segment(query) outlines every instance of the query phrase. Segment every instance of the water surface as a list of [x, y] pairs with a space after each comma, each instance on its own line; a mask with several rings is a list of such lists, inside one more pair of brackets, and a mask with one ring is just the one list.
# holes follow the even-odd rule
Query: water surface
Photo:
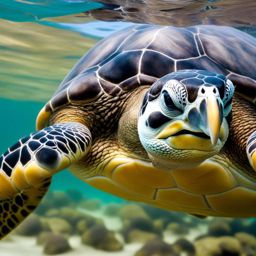
[[237, 0], [167, 0], [163, 1], [149, 0], [130, 1], [122, 0], [102, 0], [98, 2], [109, 4], [115, 3], [116, 7], [112, 9], [97, 9], [89, 11], [88, 12], [98, 19], [111, 20], [121, 20], [146, 23], [183, 26], [199, 24], [212, 24], [236, 26], [244, 25], [251, 26], [256, 26], [256, 14], [255, 16], [256, 2], [253, 0], [243, 0], [245, 1]]

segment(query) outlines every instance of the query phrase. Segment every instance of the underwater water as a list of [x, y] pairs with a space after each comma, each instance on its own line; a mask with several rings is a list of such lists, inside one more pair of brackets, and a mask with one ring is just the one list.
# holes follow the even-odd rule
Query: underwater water
[[[34, 131], [37, 114], [55, 91], [60, 83], [79, 58], [101, 39], [129, 26], [135, 22], [174, 25], [213, 24], [223, 24], [240, 28], [254, 36], [256, 35], [256, 6], [255, 1], [188, 1], [121, 1], [55, 0], [0, 0], [0, 107], [1, 115], [0, 138], [0, 151], [3, 152], [20, 138]], [[201, 219], [183, 213], [169, 212], [134, 202], [130, 203], [121, 198], [102, 192], [79, 180], [67, 170], [55, 174], [49, 191], [34, 215], [30, 216], [20, 227], [0, 243], [0, 256], [58, 255], [87, 255], [148, 256], [152, 255], [165, 256], [241, 256], [256, 256], [256, 221], [252, 219], [212, 218]], [[148, 245], [140, 251], [144, 244]]]

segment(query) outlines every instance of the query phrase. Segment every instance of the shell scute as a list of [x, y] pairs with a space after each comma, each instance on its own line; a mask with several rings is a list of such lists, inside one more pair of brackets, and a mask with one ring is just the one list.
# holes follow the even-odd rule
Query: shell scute
[[178, 70], [187, 69], [193, 69], [208, 70], [212, 72], [220, 73], [223, 74], [227, 74], [228, 72], [220, 65], [210, 59], [206, 56], [205, 56], [193, 59], [178, 61], [177, 62], [177, 68]]
[[121, 53], [114, 58], [99, 69], [99, 75], [106, 80], [110, 81], [113, 83], [119, 83], [129, 78], [137, 75], [138, 71], [139, 60], [141, 55], [141, 51], [137, 51], [133, 52], [125, 52]]
[[98, 96], [101, 91], [101, 88], [95, 73], [90, 73], [90, 74], [82, 76], [80, 76], [73, 81], [68, 90], [68, 95], [70, 100], [75, 101], [89, 100], [94, 98]]
[[[154, 38], [154, 34], [156, 34], [159, 30], [162, 27], [156, 26], [154, 27], [148, 27], [142, 30], [139, 30], [134, 33], [133, 36], [128, 38], [121, 46], [119, 51], [123, 51], [123, 50], [127, 51], [136, 49], [140, 50], [148, 48], [148, 47], [152, 42]], [[136, 40], [133, 39], [136, 38]]]
[[[205, 51], [208, 56], [211, 56], [211, 58], [222, 65], [225, 69], [232, 70], [232, 72], [246, 76], [256, 79], [255, 67], [254, 67], [253, 63], [256, 63], [256, 44], [255, 39], [249, 35], [236, 29], [225, 27], [218, 28], [220, 27], [214, 26], [211, 30], [203, 26], [200, 30], [200, 38], [204, 46]], [[222, 37], [225, 36], [225, 39]]]
[[154, 42], [147, 48], [153, 50], [154, 50], [162, 53], [176, 60], [180, 59], [184, 59], [199, 56], [193, 34], [186, 30], [182, 28], [166, 27], [166, 28], [160, 31], [155, 38]]
[[174, 71], [174, 61], [164, 55], [160, 54], [156, 52], [149, 51], [145, 51], [145, 52], [142, 59], [141, 65], [140, 72], [147, 75], [159, 78], [169, 73]]
[[53, 109], [57, 108], [59, 106], [64, 105], [68, 103], [68, 97], [67, 92], [68, 91], [64, 90], [60, 92], [54, 97], [54, 100], [52, 100], [52, 105]]
[[235, 74], [231, 74], [227, 77], [237, 85], [241, 85], [240, 86], [236, 86], [236, 91], [240, 93], [241, 95], [245, 95], [246, 98], [251, 99], [251, 101], [255, 103], [256, 99], [256, 80], [250, 79], [252, 78], [242, 76], [238, 76]]
[[[104, 39], [98, 42], [96, 47], [94, 47], [85, 54], [74, 67], [68, 75], [61, 84], [59, 88], [60, 89], [61, 89], [63, 84], [75, 77], [80, 73], [91, 67], [99, 65], [100, 63], [113, 54], [118, 51], [118, 49], [120, 46], [120, 42], [123, 42], [127, 37], [132, 35], [131, 31], [136, 26], [134, 26], [130, 28], [132, 29], [127, 29], [122, 31], [122, 33], [118, 32], [114, 34], [110, 37]], [[115, 38], [114, 40], [112, 39]]]

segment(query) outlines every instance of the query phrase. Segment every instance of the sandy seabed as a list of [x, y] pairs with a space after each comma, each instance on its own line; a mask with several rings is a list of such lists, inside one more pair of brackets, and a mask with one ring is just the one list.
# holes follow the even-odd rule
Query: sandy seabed
[[[21, 236], [11, 233], [8, 237], [0, 242], [0, 256], [43, 256], [47, 255], [43, 253], [43, 245], [36, 245], [36, 237], [27, 237]], [[125, 244], [123, 250], [118, 252], [108, 252], [100, 250], [94, 249], [93, 247], [87, 246], [81, 243], [81, 237], [77, 236], [71, 236], [69, 240], [72, 250], [68, 252], [60, 254], [55, 254], [53, 255], [74, 256], [104, 256], [108, 255], [121, 256], [131, 256], [143, 246], [143, 243], [137, 243]], [[102, 210], [92, 212], [84, 210], [80, 210], [87, 214], [93, 215], [95, 217], [101, 218], [108, 229], [115, 231], [119, 229], [122, 225], [120, 218], [116, 217], [111, 217], [104, 215]], [[199, 234], [201, 234], [205, 231], [206, 227], [202, 226], [195, 230], [191, 230], [185, 237], [184, 235], [180, 236], [164, 232], [164, 241], [171, 243], [181, 237], [186, 238], [191, 241]]]
[[[36, 241], [34, 237], [30, 238], [18, 236], [11, 236], [9, 241], [1, 241], [0, 248], [0, 256], [35, 256], [46, 255], [42, 251], [42, 246], [36, 245]], [[87, 256], [85, 255], [94, 256], [104, 256], [108, 255], [123, 256], [131, 256], [143, 245], [134, 243], [133, 244], [125, 245], [124, 250], [119, 252], [108, 252], [97, 250], [91, 247], [81, 244], [81, 238], [77, 236], [74, 236], [69, 239], [70, 244], [73, 249], [72, 251], [60, 254], [56, 254], [54, 255], [73, 256]]]

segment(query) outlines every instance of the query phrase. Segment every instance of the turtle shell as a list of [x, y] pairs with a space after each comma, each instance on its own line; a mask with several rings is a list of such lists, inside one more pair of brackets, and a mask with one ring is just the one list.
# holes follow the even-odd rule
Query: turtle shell
[[185, 28], [151, 25], [137, 25], [124, 30], [120, 31], [101, 41], [84, 56], [80, 60], [62, 82], [50, 101], [45, 106], [38, 115], [37, 124], [38, 129], [42, 128], [46, 125], [49, 118], [55, 110], [68, 104], [80, 104], [84, 106], [94, 101], [104, 94], [110, 97], [118, 97], [122, 94], [133, 90], [139, 86], [148, 85], [152, 84], [159, 78], [167, 74], [178, 70], [187, 69], [207, 70], [213, 72], [225, 75], [236, 85], [236, 92], [241, 94], [247, 99], [254, 102], [256, 97], [256, 40], [251, 36], [232, 27], [203, 25]]

